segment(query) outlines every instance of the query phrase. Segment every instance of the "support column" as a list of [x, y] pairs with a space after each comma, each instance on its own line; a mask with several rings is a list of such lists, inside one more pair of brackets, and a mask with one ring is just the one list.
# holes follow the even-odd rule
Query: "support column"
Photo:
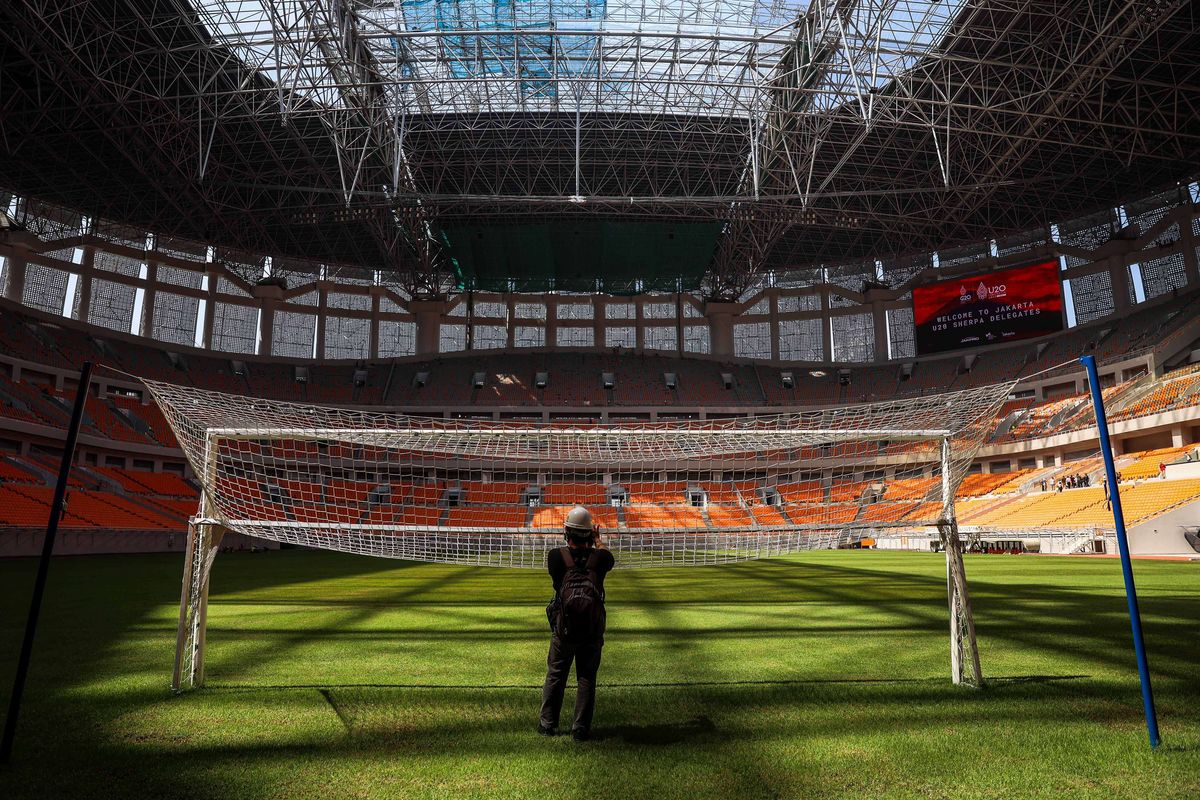
[[153, 337], [157, 279], [157, 263], [152, 261], [146, 261], [146, 281], [143, 294], [143, 313], [139, 328], [140, 335], [149, 338]]
[[551, 297], [547, 297], [545, 305], [545, 315], [544, 319], [545, 329], [545, 345], [552, 348], [557, 346], [557, 301]]
[[259, 334], [260, 343], [258, 355], [273, 355], [273, 331], [276, 312], [283, 299], [284, 290], [282, 286], [274, 284], [262, 284], [253, 286], [252, 296], [260, 301], [261, 312]]
[[443, 301], [433, 300], [410, 300], [409, 309], [414, 316], [416, 325], [416, 355], [436, 355], [440, 349], [440, 328], [442, 319], [445, 313], [447, 304]]
[[645, 322], [644, 317], [644, 306], [642, 301], [639, 299], [634, 301], [635, 307], [635, 347], [639, 352], [644, 351], [645, 344], [644, 329]]
[[207, 349], [212, 349], [213, 343], [213, 334], [219, 273], [215, 269], [210, 269], [204, 274], [208, 284], [202, 335], [202, 348]]
[[1185, 445], [1185, 439], [1183, 425], [1176, 425], [1171, 428], [1172, 446], [1175, 447], [1181, 447]]
[[606, 325], [606, 305], [605, 301], [598, 297], [593, 297], [593, 315], [592, 319], [593, 335], [593, 346], [599, 348], [605, 347], [606, 343], [605, 327]]
[[887, 331], [886, 311], [883, 300], [872, 298], [870, 303], [872, 311], [874, 338], [874, 359], [883, 361], [889, 357], [889, 343]]
[[506, 328], [506, 346], [511, 349], [515, 346], [515, 329], [517, 325], [515, 310], [515, 298], [510, 294], [507, 298], [506, 309], [507, 313]]
[[7, 235], [7, 243], [12, 247], [7, 257], [6, 280], [4, 290], [4, 298], [22, 304], [27, 273], [27, 261], [29, 250], [41, 244], [36, 236], [26, 231], [9, 231]]
[[1200, 260], [1197, 253], [1197, 238], [1193, 232], [1193, 220], [1194, 214], [1190, 211], [1180, 217], [1180, 236], [1179, 245], [1182, 249], [1182, 255], [1185, 267], [1185, 273], [1188, 285], [1193, 286], [1200, 285]]
[[682, 293], [675, 294], [676, 314], [676, 352], [682, 356], [685, 352], [685, 319], [684, 304], [690, 301], [684, 299]]
[[740, 304], [724, 302], [709, 301], [705, 303], [704, 311], [710, 330], [711, 354], [715, 356], [730, 356], [734, 355], [733, 316], [740, 310]]
[[370, 341], [369, 346], [369, 358], [373, 360], [379, 358], [379, 341], [381, 305], [381, 298], [386, 288], [380, 286], [373, 286], [369, 289], [371, 300], [371, 314], [369, 328]]
[[1129, 273], [1122, 256], [1114, 256], [1107, 259], [1112, 286], [1115, 313], [1127, 313], [1131, 307]]
[[832, 363], [833, 359], [833, 347], [830, 317], [831, 319], [829, 295], [827, 286], [822, 286], [820, 292], [821, 303], [822, 347], [822, 360], [826, 363]]
[[771, 342], [771, 359], [774, 361], [780, 361], [780, 331], [778, 294], [778, 290], [772, 290], [769, 299], [769, 310], [770, 316], [769, 323], [769, 327]]
[[325, 337], [328, 308], [328, 292], [323, 282], [319, 282], [317, 289], [318, 298], [315, 341], [315, 358], [322, 361], [325, 357]]
[[90, 306], [94, 276], [94, 263], [95, 247], [88, 246], [83, 248], [83, 253], [78, 272], [79, 288], [79, 300], [77, 314], [77, 320], [84, 322], [89, 322]]

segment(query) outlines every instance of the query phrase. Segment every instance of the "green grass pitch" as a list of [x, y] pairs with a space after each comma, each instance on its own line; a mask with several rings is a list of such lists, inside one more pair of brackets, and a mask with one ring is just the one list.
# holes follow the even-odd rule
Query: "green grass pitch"
[[[1200, 564], [1143, 561], [1135, 564], [1165, 744], [1155, 753], [1147, 745], [1119, 568], [1116, 560], [997, 556], [967, 557], [988, 688], [979, 692], [950, 686], [943, 557], [922, 553], [826, 552], [730, 566], [613, 573], [609, 579], [610, 628], [601, 671], [595, 742], [540, 738], [534, 731], [546, 646], [547, 577], [533, 572], [393, 562], [325, 553], [223, 554], [217, 561], [209, 623], [208, 688], [177, 697], [169, 693], [181, 556], [114, 556], [56, 560], [52, 569], [13, 765], [0, 769], [2, 798], [471, 798], [1039, 798], [1200, 798]], [[0, 699], [6, 704], [34, 566], [31, 560], [0, 562]]]

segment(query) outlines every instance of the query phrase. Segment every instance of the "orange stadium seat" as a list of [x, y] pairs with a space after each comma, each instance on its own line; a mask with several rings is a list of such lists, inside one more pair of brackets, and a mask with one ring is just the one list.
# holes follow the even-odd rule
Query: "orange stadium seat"
[[718, 528], [741, 527], [751, 526], [755, 524], [755, 519], [749, 511], [742, 508], [714, 506], [710, 505], [706, 510], [707, 515], [713, 527]]
[[515, 505], [521, 503], [524, 490], [530, 485], [526, 482], [509, 482], [501, 481], [486, 483], [479, 481], [466, 481], [461, 485], [466, 494], [466, 502], [472, 505]]
[[[552, 506], [534, 506], [531, 527], [537, 528], [562, 529], [565, 523], [566, 515], [574, 506], [570, 505]], [[586, 506], [592, 515], [594, 522], [603, 529], [614, 529], [618, 527], [618, 517], [617, 510], [610, 506]]]
[[7, 483], [37, 483], [41, 481], [35, 474], [3, 458], [0, 458], [0, 484]]
[[841, 524], [852, 522], [858, 514], [860, 506], [847, 504], [787, 504], [781, 509], [790, 519], [794, 524], [801, 525], [834, 524]]
[[631, 505], [657, 505], [662, 506], [687, 504], [688, 500], [686, 496], [687, 482], [667, 481], [658, 483], [642, 482], [631, 482], [624, 485], [627, 493], [627, 502]]
[[882, 502], [865, 505], [855, 521], [862, 522], [868, 522], [891, 523], [898, 522], [922, 504], [912, 502]]
[[606, 501], [606, 488], [600, 483], [564, 482], [547, 484], [542, 489], [542, 501], [547, 504], [572, 505], [603, 505]]
[[763, 526], [779, 526], [791, 524], [778, 507], [767, 505], [754, 505], [749, 509], [756, 523]]
[[529, 508], [519, 506], [515, 508], [505, 507], [476, 508], [458, 507], [449, 509], [445, 524], [449, 527], [510, 528], [526, 527], [529, 514]]
[[626, 526], [631, 529], [662, 528], [703, 528], [708, 526], [700, 509], [688, 506], [668, 507], [640, 506], [627, 506], [625, 510]]

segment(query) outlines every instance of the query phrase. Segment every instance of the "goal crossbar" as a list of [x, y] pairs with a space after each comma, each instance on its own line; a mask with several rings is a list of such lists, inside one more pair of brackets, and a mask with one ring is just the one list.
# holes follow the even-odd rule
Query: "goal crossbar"
[[571, 437], [584, 438], [635, 438], [649, 435], [679, 437], [722, 438], [733, 436], [791, 436], [836, 437], [860, 439], [875, 438], [894, 440], [933, 440], [951, 436], [953, 431], [945, 429], [864, 429], [706, 428], [679, 429], [622, 426], [611, 428], [424, 428], [420, 427], [402, 428], [207, 428], [208, 437], [216, 439], [245, 440], [280, 439], [307, 441], [330, 439], [408, 437], [419, 437], [434, 434], [445, 437], [479, 438], [484, 437], [519, 438]]
[[[553, 537], [557, 540], [561, 535], [561, 531], [545, 528], [518, 527], [454, 526], [426, 526], [365, 523], [308, 524], [304, 527], [315, 533], [330, 533], [339, 534], [351, 532], [372, 533], [427, 533], [434, 529], [440, 533], [469, 535], [481, 532]], [[709, 534], [806, 531], [829, 530], [834, 527], [828, 523], [796, 523], [784, 525], [736, 526], [723, 527], [718, 531], [699, 530], [692, 534], [700, 537]], [[219, 520], [211, 518], [194, 520], [210, 524], [223, 524], [235, 529], [294, 529], [298, 524], [293, 521], [240, 519]], [[637, 535], [656, 534], [689, 534], [687, 529], [662, 527], [658, 528], [640, 528], [635, 531]], [[871, 529], [901, 528], [910, 530], [914, 527], [912, 523], [879, 521], [872, 523]], [[933, 524], [924, 527], [932, 528]]]

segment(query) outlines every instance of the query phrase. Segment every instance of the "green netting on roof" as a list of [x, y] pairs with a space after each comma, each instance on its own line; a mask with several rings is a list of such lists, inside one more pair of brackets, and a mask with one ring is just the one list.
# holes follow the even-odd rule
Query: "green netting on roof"
[[643, 222], [585, 220], [511, 225], [448, 225], [441, 232], [457, 269], [461, 287], [489, 291], [601, 291], [620, 295], [652, 290], [695, 290], [710, 264], [721, 228], [721, 222]]

